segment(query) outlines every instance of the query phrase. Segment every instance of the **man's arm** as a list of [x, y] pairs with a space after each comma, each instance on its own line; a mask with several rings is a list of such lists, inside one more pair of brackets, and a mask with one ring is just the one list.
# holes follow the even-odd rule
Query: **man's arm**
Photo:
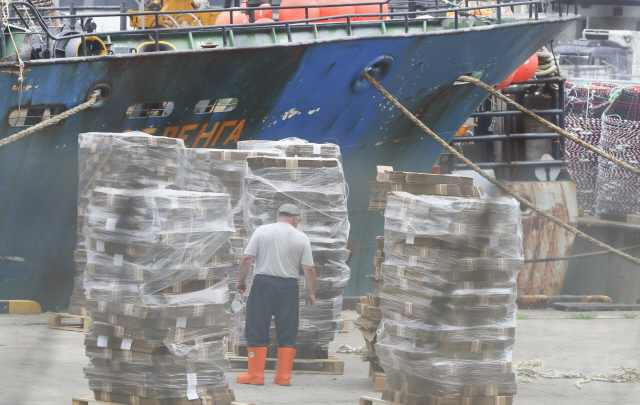
[[314, 308], [315, 304], [315, 285], [316, 275], [314, 266], [303, 265], [304, 270], [307, 289], [307, 294], [305, 302], [309, 309]]
[[[235, 287], [236, 291], [241, 290], [246, 290], [245, 280], [248, 273], [251, 265], [254, 259], [254, 256], [246, 254], [244, 254], [241, 259], [239, 266], [238, 275], [238, 279]], [[314, 282], [315, 280], [315, 271], [314, 273]]]

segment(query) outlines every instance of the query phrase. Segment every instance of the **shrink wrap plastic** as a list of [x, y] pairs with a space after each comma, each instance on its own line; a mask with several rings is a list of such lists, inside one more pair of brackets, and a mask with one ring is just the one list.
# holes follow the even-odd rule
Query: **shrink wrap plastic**
[[[224, 339], [229, 333], [231, 317], [228, 311], [229, 296], [227, 270], [236, 261], [231, 239], [235, 232], [231, 202], [229, 194], [202, 190], [227, 191], [220, 179], [201, 169], [204, 163], [188, 155], [181, 140], [158, 138], [142, 135], [82, 134], [80, 138], [80, 169], [81, 201], [86, 203], [84, 222], [87, 262], [84, 277], [88, 307], [93, 320], [92, 328], [85, 338], [85, 350], [91, 364], [83, 369], [97, 400], [155, 405], [176, 404], [230, 404], [234, 393], [228, 389], [225, 373], [229, 366]], [[195, 184], [208, 185], [197, 190]]]
[[387, 389], [414, 395], [436, 397], [485, 396], [512, 395], [516, 393], [516, 377], [511, 363], [516, 321], [516, 278], [523, 265], [521, 212], [515, 199], [470, 198], [418, 196], [403, 192], [392, 192], [387, 195], [384, 248], [385, 260], [380, 268], [383, 281], [380, 305], [383, 314], [375, 349], [387, 376]]
[[329, 143], [319, 144], [315, 143], [311, 143], [303, 139], [292, 137], [276, 141], [254, 140], [241, 141], [237, 142], [237, 146], [238, 150], [261, 150], [265, 151], [275, 149], [283, 152], [285, 157], [337, 158], [341, 163], [341, 155], [339, 146], [335, 144]]
[[[211, 178], [200, 176], [190, 176], [191, 180], [187, 186], [189, 190], [208, 191], [215, 191], [219, 181], [224, 187], [230, 198], [236, 231], [231, 240], [233, 253], [232, 262], [227, 270], [229, 277], [229, 289], [233, 292], [237, 280], [239, 261], [248, 242], [248, 235], [244, 223], [242, 191], [242, 177], [244, 172], [246, 158], [258, 156], [283, 156], [283, 152], [277, 149], [259, 150], [228, 150], [206, 149], [187, 149], [187, 160], [193, 162], [195, 171], [210, 174]], [[239, 346], [246, 345], [243, 326], [236, 323], [244, 319], [247, 298], [250, 292], [253, 276], [251, 270], [245, 281], [247, 287], [243, 294], [243, 308], [232, 319], [230, 338], [234, 344]], [[231, 293], [230, 299], [235, 299], [235, 293]]]
[[304, 274], [301, 268], [299, 280], [300, 302], [300, 322], [298, 340], [298, 347], [300, 354], [306, 350], [316, 353], [327, 350], [336, 329], [342, 329], [344, 322], [341, 318], [342, 295], [350, 276], [350, 269], [345, 263], [350, 254], [346, 248], [349, 231], [347, 212], [347, 189], [341, 164], [337, 158], [248, 157], [244, 180], [245, 192], [244, 212], [245, 224], [249, 233], [253, 233], [259, 226], [276, 222], [278, 208], [284, 204], [294, 204], [301, 210], [297, 227], [309, 237], [316, 271], [316, 308], [307, 310], [304, 302], [307, 291]]

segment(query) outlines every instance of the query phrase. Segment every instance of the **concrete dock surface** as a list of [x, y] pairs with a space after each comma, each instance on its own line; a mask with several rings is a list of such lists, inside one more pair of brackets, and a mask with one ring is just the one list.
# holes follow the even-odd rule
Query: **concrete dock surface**
[[[81, 369], [89, 362], [84, 353], [83, 333], [48, 328], [48, 314], [36, 315], [0, 315], [0, 405], [70, 405], [72, 396], [92, 395]], [[608, 374], [613, 368], [623, 366], [640, 368], [640, 318], [626, 319], [616, 312], [598, 312], [596, 319], [572, 319], [567, 313], [551, 310], [519, 311], [523, 316], [518, 320], [514, 361], [542, 359], [547, 367], [564, 373], [574, 371], [588, 374]], [[291, 387], [280, 387], [272, 383], [273, 373], [265, 373], [265, 386], [247, 386], [234, 383], [237, 373], [229, 373], [230, 386], [235, 392], [237, 401], [262, 405], [305, 404], [358, 404], [361, 395], [379, 396], [373, 389], [368, 379], [368, 364], [361, 361], [359, 355], [335, 353], [342, 343], [358, 347], [364, 342], [360, 333], [351, 323], [348, 334], [337, 334], [331, 348], [331, 354], [345, 361], [345, 375], [294, 374]], [[580, 390], [575, 387], [576, 379], [540, 379], [537, 383], [519, 384], [514, 405], [587, 405], [599, 404], [640, 405], [640, 383], [617, 383], [595, 382], [584, 384]], [[354, 311], [343, 311], [351, 322], [358, 316]]]

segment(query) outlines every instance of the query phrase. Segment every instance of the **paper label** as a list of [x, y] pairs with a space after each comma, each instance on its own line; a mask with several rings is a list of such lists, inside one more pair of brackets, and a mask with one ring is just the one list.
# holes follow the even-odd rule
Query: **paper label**
[[406, 239], [406, 244], [410, 244], [413, 245], [415, 241], [415, 234], [407, 234]]
[[179, 203], [177, 198], [169, 198], [170, 204], [172, 209], [176, 209], [179, 208]]
[[105, 242], [101, 240], [96, 240], [96, 250], [99, 252], [105, 252]]
[[185, 317], [177, 317], [176, 324], [176, 328], [186, 328], [187, 318]]
[[133, 339], [124, 338], [122, 341], [120, 349], [123, 350], [131, 350]]
[[123, 255], [119, 254], [114, 254], [113, 261], [113, 265], [116, 266], [121, 267], [123, 264]]
[[321, 154], [321, 145], [318, 144], [314, 144], [313, 147], [313, 154]]
[[106, 219], [105, 230], [108, 231], [115, 231], [116, 228], [117, 218], [108, 218]]
[[187, 384], [193, 386], [197, 386], [197, 377], [196, 373], [187, 373]]
[[106, 348], [108, 344], [108, 336], [100, 335], [99, 335], [97, 339], [97, 346], [99, 347]]
[[187, 390], [187, 396], [188, 400], [194, 400], [198, 398], [198, 395], [196, 387], [188, 385]]

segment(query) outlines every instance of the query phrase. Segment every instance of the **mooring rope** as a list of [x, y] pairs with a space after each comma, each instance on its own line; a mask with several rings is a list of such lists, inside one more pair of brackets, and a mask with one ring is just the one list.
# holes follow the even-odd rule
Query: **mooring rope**
[[527, 360], [518, 362], [514, 366], [518, 379], [518, 383], [530, 383], [537, 382], [538, 378], [554, 379], [567, 378], [581, 378], [575, 384], [579, 390], [582, 384], [596, 381], [620, 383], [629, 382], [640, 382], [640, 369], [629, 367], [621, 367], [615, 368], [608, 374], [598, 374], [590, 376], [577, 372], [564, 373], [549, 369], [545, 369], [543, 361], [539, 360]]
[[548, 220], [576, 235], [581, 237], [610, 252], [618, 255], [640, 266], [640, 259], [631, 256], [600, 241], [547, 213], [516, 193], [505, 185], [485, 172], [479, 167], [461, 154], [431, 130], [400, 103], [366, 72], [362, 75], [368, 82], [417, 126], [450, 153], [462, 161], [473, 170], [488, 181], [493, 184], [506, 194], [511, 196], [523, 205], [531, 209]]
[[43, 128], [56, 124], [74, 114], [90, 107], [96, 103], [100, 94], [98, 91], [92, 93], [86, 102], [54, 116], [47, 120], [19, 132], [4, 139], [0, 140], [0, 147], [4, 146], [9, 143], [31, 134]]
[[[524, 260], [524, 264], [531, 263], [548, 262], [557, 261], [561, 261], [570, 260], [576, 258], [588, 257], [612, 253], [608, 251], [597, 251], [599, 252], [594, 252], [574, 255], [561, 257], [547, 258], [538, 259]], [[640, 248], [640, 244], [628, 247], [618, 249], [622, 251], [630, 250]]]
[[456, 80], [467, 82], [475, 85], [481, 88], [504, 101], [509, 105], [522, 112], [541, 124], [551, 129], [555, 132], [572, 141], [580, 146], [613, 163], [635, 174], [640, 176], [640, 169], [636, 168], [625, 162], [591, 145], [575, 136], [563, 129], [546, 120], [515, 102], [481, 81], [469, 76], [462, 76]]

